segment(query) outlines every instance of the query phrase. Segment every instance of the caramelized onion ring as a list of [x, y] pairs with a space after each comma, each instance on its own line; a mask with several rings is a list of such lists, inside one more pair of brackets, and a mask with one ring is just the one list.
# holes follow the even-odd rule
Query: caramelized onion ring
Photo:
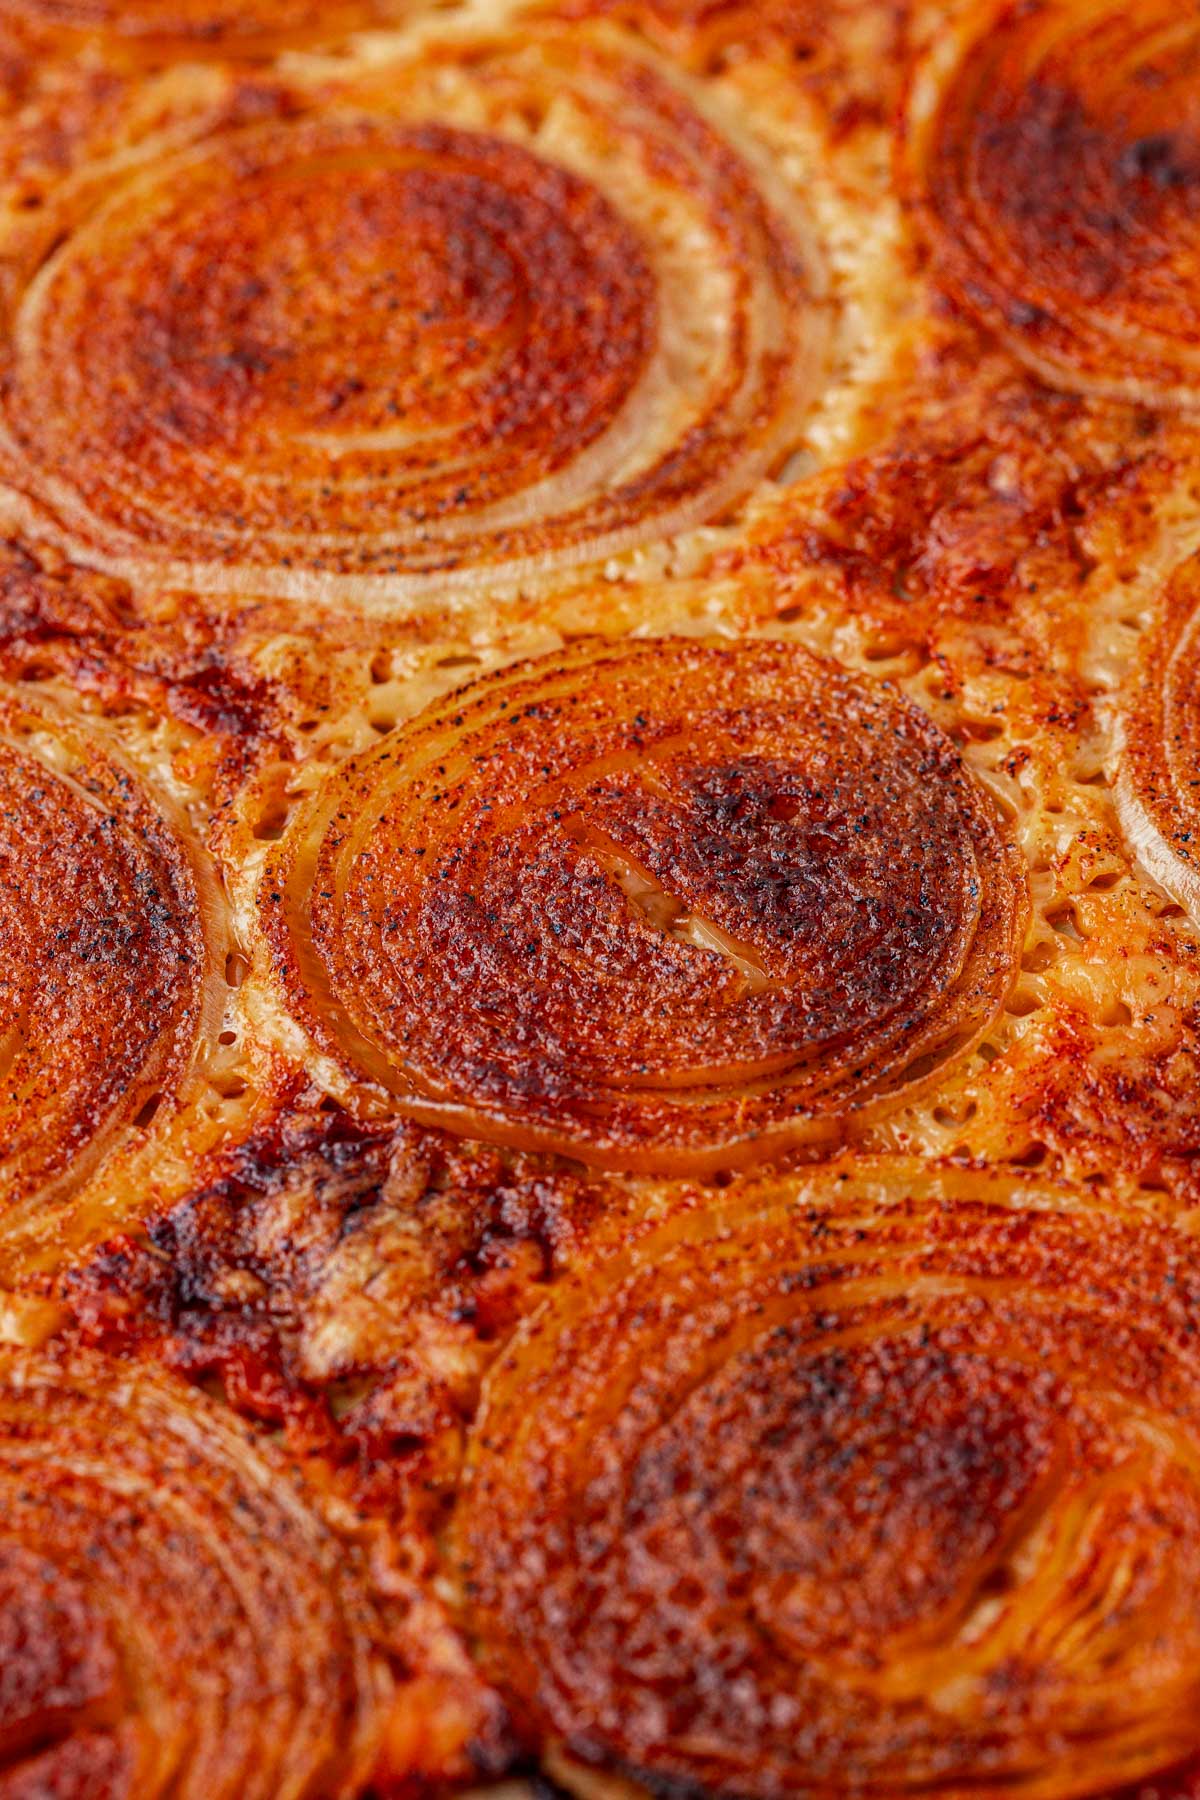
[[268, 55], [284, 47], [316, 40], [329, 40], [353, 30], [400, 19], [413, 8], [402, 0], [168, 0], [71, 0], [0, 0], [0, 23], [10, 23], [70, 44], [75, 39], [96, 37], [152, 55]]
[[309, 1507], [286, 1465], [254, 1443], [240, 1421], [193, 1390], [156, 1373], [100, 1359], [0, 1350], [0, 1792], [30, 1776], [30, 1792], [205, 1800], [280, 1800], [356, 1793], [369, 1771], [385, 1684], [371, 1649], [369, 1611], [348, 1570], [349, 1555]]
[[527, 1323], [488, 1379], [449, 1545], [479, 1661], [554, 1755], [590, 1767], [637, 1778], [657, 1794], [836, 1795], [943, 1795], [999, 1794], [1070, 1800], [1166, 1769], [1200, 1746], [1200, 1365], [1194, 1329], [1200, 1270], [1194, 1247], [1138, 1218], [1109, 1215], [993, 1177], [866, 1166], [836, 1179], [759, 1187], [671, 1219], [607, 1266], [569, 1277]]
[[171, 1097], [219, 1009], [214, 881], [161, 801], [152, 798], [129, 768], [77, 724], [0, 697], [0, 1234], [86, 1178], [156, 1095]]
[[1025, 919], [1025, 888], [990, 804], [932, 722], [908, 701], [794, 645], [673, 640], [583, 643], [560, 656], [517, 666], [460, 691], [340, 768], [283, 843], [266, 877], [261, 913], [293, 1011], [367, 1101], [455, 1129], [624, 1168], [721, 1167], [760, 1154], [762, 1145], [830, 1137], [839, 1114], [900, 1095], [984, 1031], [1004, 998]]
[[1144, 641], [1119, 716], [1121, 751], [1115, 784], [1118, 810], [1126, 835], [1148, 872], [1200, 921], [1200, 717], [1200, 685], [1196, 675], [1200, 640], [1200, 558], [1194, 557], [1180, 568], [1168, 587], [1153, 626]]
[[937, 274], [1041, 374], [1067, 388], [1170, 405], [1200, 402], [1200, 18], [1174, 0], [1041, 1], [1009, 8], [968, 46], [943, 89], [934, 73], [918, 85], [913, 127], [917, 180], [924, 193]]
[[799, 247], [764, 195], [773, 177], [742, 160], [658, 65], [580, 29], [500, 43], [445, 45], [306, 115], [230, 131], [169, 156], [135, 161], [98, 201], [84, 186], [48, 206], [0, 355], [12, 479], [90, 560], [129, 578], [145, 573], [218, 590], [395, 601], [462, 581], [591, 558], [683, 527], [742, 494], [797, 429], [823, 333]]

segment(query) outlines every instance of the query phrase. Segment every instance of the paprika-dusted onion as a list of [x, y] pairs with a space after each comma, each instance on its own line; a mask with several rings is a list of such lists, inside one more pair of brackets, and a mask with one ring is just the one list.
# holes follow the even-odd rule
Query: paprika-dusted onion
[[235, 1416], [171, 1377], [101, 1357], [0, 1349], [0, 1793], [191, 1800], [314, 1800], [359, 1792], [369, 1770], [387, 1685], [372, 1647], [370, 1607], [354, 1576], [350, 1555], [313, 1510], [285, 1462], [258, 1444]]
[[414, 7], [403, 0], [168, 0], [71, 0], [0, 0], [0, 23], [35, 32], [37, 43], [49, 38], [69, 50], [81, 40], [94, 39], [151, 56], [269, 55], [284, 47], [333, 38], [350, 31], [400, 20]]
[[1072, 389], [1173, 405], [1200, 402], [1200, 16], [1172, 0], [1039, 0], [1034, 4], [1010, 5], [965, 44], [955, 68], [945, 71], [947, 34], [940, 32], [928, 70], [916, 86], [911, 128], [916, 182], [923, 195], [937, 275], [1047, 379]]
[[139, 1125], [142, 1109], [168, 1116], [177, 1091], [221, 1011], [223, 954], [217, 947], [219, 906], [214, 875], [166, 796], [152, 794], [128, 764], [85, 725], [0, 692], [0, 1237], [16, 1232], [71, 1194]]
[[840, 1115], [907, 1093], [985, 1030], [1004, 999], [1025, 917], [1025, 885], [990, 802], [927, 715], [894, 692], [788, 643], [650, 639], [612, 644], [596, 640], [475, 682], [339, 767], [285, 838], [263, 880], [261, 913], [291, 1009], [341, 1076], [338, 1091], [380, 1108], [512, 1144], [553, 1148], [601, 1165], [655, 1169], [729, 1166], [774, 1145], [831, 1138]]
[[10, 481], [36, 505], [38, 519], [106, 569], [222, 590], [393, 603], [503, 571], [527, 575], [674, 532], [736, 499], [791, 442], [815, 376], [823, 333], [816, 278], [773, 200], [775, 176], [730, 147], [679, 76], [605, 30], [527, 30], [519, 39], [452, 39], [344, 87], [288, 91], [288, 116], [215, 132], [169, 154], [150, 146], [99, 180], [81, 176], [50, 193], [33, 232], [0, 351]]
[[1196, 674], [1200, 635], [1200, 558], [1193, 557], [1179, 568], [1166, 589], [1128, 681], [1119, 712], [1120, 753], [1115, 785], [1118, 809], [1127, 838], [1150, 873], [1200, 921], [1200, 686]]
[[1200, 1272], [1194, 1244], [1147, 1220], [994, 1173], [942, 1173], [864, 1163], [830, 1178], [753, 1186], [670, 1218], [608, 1264], [569, 1276], [525, 1324], [488, 1379], [447, 1548], [476, 1655], [531, 1733], [589, 1794], [600, 1771], [633, 1778], [656, 1794], [1029, 1796], [1041, 1800], [1098, 1794], [1171, 1768], [1200, 1746], [1200, 1357], [1194, 1327]]

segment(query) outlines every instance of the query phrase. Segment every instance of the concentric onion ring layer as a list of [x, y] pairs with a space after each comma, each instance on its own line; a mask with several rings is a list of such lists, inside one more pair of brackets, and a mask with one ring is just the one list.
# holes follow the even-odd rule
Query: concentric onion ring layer
[[1193, 558], [1179, 568], [1163, 595], [1156, 619], [1142, 643], [1138, 661], [1127, 685], [1120, 723], [1122, 748], [1115, 791], [1123, 826], [1138, 855], [1154, 877], [1200, 921], [1200, 786], [1200, 685], [1195, 678], [1200, 641], [1200, 558]]
[[0, 22], [10, 22], [64, 39], [99, 37], [151, 53], [265, 55], [285, 46], [320, 39], [330, 40], [352, 30], [403, 18], [405, 0], [260, 0], [147, 0], [27, 0], [0, 0]]
[[743, 492], [797, 428], [823, 335], [799, 248], [763, 193], [773, 180], [737, 155], [664, 72], [583, 31], [428, 52], [306, 115], [227, 132], [170, 156], [139, 161], [99, 199], [68, 193], [50, 210], [13, 317], [5, 410], [14, 479], [89, 555], [122, 574], [165, 573], [217, 589], [398, 599], [502, 566], [529, 572], [675, 531]]
[[211, 876], [203, 873], [165, 813], [130, 772], [78, 726], [0, 700], [0, 1207], [44, 1203], [51, 1191], [80, 1182], [155, 1094], [169, 1093], [180, 1079], [207, 1019]]
[[966, 50], [942, 93], [926, 82], [914, 122], [918, 182], [924, 190], [938, 269], [963, 299], [1042, 372], [1066, 387], [1173, 405], [1200, 402], [1200, 21], [1173, 0], [1080, 4], [1044, 3], [1011, 8]]
[[562, 656], [517, 666], [460, 691], [340, 768], [285, 841], [264, 881], [263, 918], [293, 1010], [368, 1102], [518, 1145], [555, 1147], [598, 1163], [636, 1167], [719, 1166], [757, 1153], [762, 1141], [829, 1137], [838, 1114], [902, 1094], [984, 1030], [1002, 1002], [1024, 918], [1024, 885], [989, 802], [927, 716], [895, 694], [792, 645], [672, 640], [581, 644]]
[[872, 1174], [860, 1171], [802, 1187], [768, 1186], [672, 1219], [608, 1266], [563, 1283], [494, 1368], [474, 1432], [467, 1485], [450, 1543], [479, 1657], [525, 1718], [574, 1762], [634, 1776], [657, 1793], [844, 1794], [849, 1769], [861, 1794], [1027, 1794], [1045, 1800], [1100, 1793], [1168, 1768], [1200, 1745], [1200, 1362], [1193, 1330], [1200, 1266], [1191, 1248], [1140, 1220], [1104, 1217], [983, 1175]]
[[368, 1612], [344, 1567], [348, 1555], [307, 1507], [286, 1468], [258, 1448], [234, 1416], [165, 1376], [84, 1356], [64, 1361], [26, 1352], [2, 1351], [0, 1366], [0, 1788], [24, 1792], [226, 1800], [279, 1800], [354, 1793], [368, 1772], [378, 1704], [386, 1697], [371, 1653]]

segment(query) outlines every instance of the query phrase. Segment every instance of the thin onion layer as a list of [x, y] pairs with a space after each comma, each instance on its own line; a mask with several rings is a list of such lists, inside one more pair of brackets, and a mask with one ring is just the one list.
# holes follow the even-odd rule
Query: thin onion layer
[[518, 40], [451, 40], [334, 92], [289, 89], [280, 117], [210, 134], [170, 153], [154, 143], [97, 183], [84, 173], [51, 192], [13, 259], [20, 264], [1, 355], [11, 478], [49, 527], [118, 575], [166, 577], [214, 589], [395, 601], [503, 572], [529, 574], [671, 533], [738, 498], [792, 440], [816, 375], [823, 335], [817, 277], [784, 215], [788, 206], [770, 166], [730, 146], [680, 76], [605, 31], [531, 29]]
[[783, 1795], [990, 1795], [1065, 1800], [1143, 1781], [1200, 1749], [1200, 1361], [1194, 1331], [1200, 1264], [1189, 1244], [1132, 1216], [1100, 1216], [1084, 1202], [991, 1176], [863, 1165], [810, 1183], [762, 1185], [670, 1218], [625, 1254], [562, 1283], [494, 1367], [473, 1432], [467, 1482], [447, 1546], [478, 1657], [565, 1778], [586, 1794], [600, 1772], [633, 1778], [656, 1793]]
[[349, 1555], [308, 1505], [287, 1466], [255, 1444], [237, 1419], [180, 1382], [99, 1357], [0, 1350], [0, 1794], [78, 1794], [114, 1800], [296, 1800], [356, 1793], [369, 1772], [386, 1685], [372, 1648], [370, 1611], [349, 1567]]
[[165, 800], [154, 798], [125, 763], [76, 722], [0, 695], [0, 1213], [5, 1231], [82, 1182], [135, 1124], [141, 1113], [172, 1101], [215, 1012], [214, 881]]
[[361, 1103], [518, 1145], [559, 1149], [602, 1165], [659, 1169], [728, 1166], [773, 1145], [829, 1139], [845, 1114], [898, 1099], [980, 1035], [1003, 1002], [1025, 918], [1025, 885], [990, 802], [929, 718], [900, 696], [790, 644], [668, 640], [582, 643], [561, 655], [514, 667], [462, 689], [339, 769], [285, 838], [264, 879], [261, 913], [289, 1004]]
[[943, 80], [947, 38], [941, 34], [925, 78], [917, 84], [912, 130], [916, 181], [924, 197], [937, 274], [1041, 372], [1068, 388], [1174, 405], [1200, 402], [1200, 211], [1200, 18], [1172, 0], [1041, 1], [1007, 9], [964, 47], [956, 66]]
[[1200, 558], [1192, 558], [1178, 570], [1166, 589], [1129, 680], [1119, 713], [1121, 751], [1116, 784], [1118, 808], [1125, 831], [1140, 860], [1155, 878], [1200, 921], [1200, 686], [1195, 678], [1200, 644]]
[[268, 56], [286, 47], [333, 39], [352, 31], [402, 20], [415, 6], [415, 0], [168, 0], [55, 0], [0, 0], [0, 24], [33, 33], [36, 41], [70, 51], [91, 40], [158, 59], [163, 56]]

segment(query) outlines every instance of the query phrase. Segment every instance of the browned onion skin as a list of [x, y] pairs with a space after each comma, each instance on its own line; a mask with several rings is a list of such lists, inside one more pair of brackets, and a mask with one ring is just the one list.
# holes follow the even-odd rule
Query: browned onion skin
[[1139, 657], [1127, 682], [1120, 714], [1121, 755], [1115, 784], [1123, 829], [1146, 868], [1200, 920], [1200, 727], [1200, 686], [1196, 678], [1198, 639], [1200, 632], [1200, 558], [1194, 557], [1179, 567], [1161, 599], [1156, 617], [1141, 646]]
[[1101, 5], [1042, 0], [1039, 4], [1006, 7], [969, 45], [935, 97], [930, 116], [917, 109], [911, 126], [916, 183], [923, 194], [936, 275], [1042, 373], [1065, 387], [1176, 406], [1200, 402], [1200, 245], [1196, 206], [1200, 175], [1200, 19], [1173, 0], [1107, 0]]
[[526, 1325], [488, 1378], [449, 1548], [479, 1660], [558, 1760], [632, 1776], [655, 1793], [801, 1795], [873, 1794], [1084, 1796], [1172, 1769], [1200, 1744], [1200, 1374], [1193, 1329], [1200, 1279], [1195, 1247], [1164, 1230], [989, 1175], [859, 1167], [836, 1178], [747, 1189], [665, 1223], [605, 1268], [569, 1278]]
[[291, 1006], [369, 1104], [507, 1143], [563, 1150], [596, 1164], [664, 1170], [728, 1166], [783, 1144], [830, 1138], [841, 1115], [900, 1095], [986, 1029], [1006, 993], [1025, 917], [1025, 885], [989, 802], [928, 718], [900, 696], [793, 645], [664, 639], [581, 645], [463, 688], [337, 771], [277, 854], [263, 884], [262, 917]]
[[0, 1227], [6, 1210], [34, 1205], [65, 1185], [80, 1182], [155, 1093], [169, 1095], [186, 1067], [207, 1017], [206, 982], [211, 955], [203, 889], [211, 882], [174, 828], [132, 773], [78, 725], [0, 695]]
[[[580, 27], [430, 48], [329, 103], [324, 91], [287, 93], [287, 117], [218, 132], [189, 148], [134, 163], [97, 198], [84, 184], [51, 197], [25, 258], [2, 350], [10, 477], [72, 548], [119, 576], [151, 575], [213, 590], [398, 602], [501, 571], [532, 573], [669, 534], [741, 496], [796, 432], [819, 356], [823, 320], [801, 249], [764, 194], [774, 177], [741, 159], [656, 61]], [[543, 149], [539, 124], [552, 112], [569, 122]], [[679, 237], [690, 241], [691, 268], [684, 276]]]
[[149, 1369], [87, 1354], [64, 1355], [0, 1349], [0, 1796], [64, 1794], [127, 1800], [295, 1800], [357, 1793], [369, 1773], [388, 1687], [372, 1647], [370, 1609], [352, 1573], [351, 1556], [310, 1508], [286, 1465], [255, 1442], [236, 1418], [182, 1383]]
[[98, 39], [155, 55], [267, 55], [283, 47], [338, 36], [346, 32], [402, 20], [412, 7], [403, 0], [171, 0], [165, 5], [155, 0], [45, 0], [0, 0], [0, 24], [22, 28], [59, 42], [67, 50], [81, 39]]

